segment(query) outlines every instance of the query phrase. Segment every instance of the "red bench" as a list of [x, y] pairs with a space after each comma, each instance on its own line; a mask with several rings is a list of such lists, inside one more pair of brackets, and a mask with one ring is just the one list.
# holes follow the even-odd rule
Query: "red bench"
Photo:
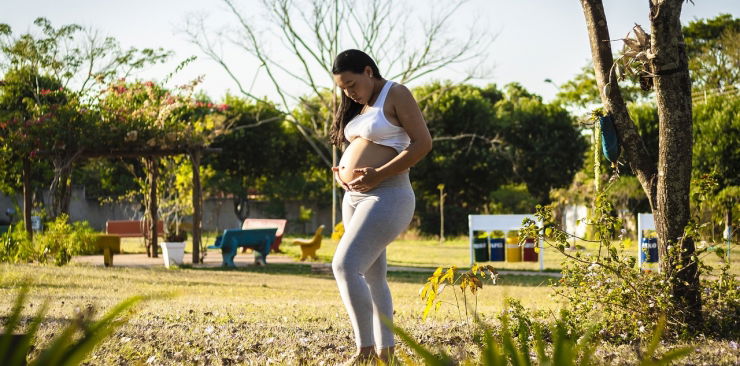
[[258, 219], [246, 218], [242, 226], [242, 229], [269, 228], [277, 228], [274, 241], [271, 246], [271, 251], [280, 253], [279, 247], [287, 220], [283, 219]]
[[[146, 227], [142, 221], [134, 220], [110, 220], [106, 222], [106, 234], [116, 235], [120, 237], [143, 237], [148, 236], [149, 231], [149, 227]], [[164, 233], [162, 220], [157, 222], [157, 236], [163, 237]]]

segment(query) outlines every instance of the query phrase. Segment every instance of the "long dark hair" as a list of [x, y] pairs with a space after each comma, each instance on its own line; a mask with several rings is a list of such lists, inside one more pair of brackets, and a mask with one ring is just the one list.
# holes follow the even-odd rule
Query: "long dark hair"
[[[348, 49], [338, 54], [334, 61], [332, 69], [332, 73], [336, 75], [347, 71], [360, 74], [364, 72], [366, 66], [370, 66], [373, 73], [373, 78], [382, 79], [380, 72], [374, 60], [368, 55], [360, 50], [352, 49]], [[344, 129], [347, 123], [353, 118], [360, 113], [363, 105], [354, 101], [344, 93], [342, 93], [341, 101], [335, 112], [334, 122], [330, 131], [330, 142], [336, 146], [341, 147], [345, 141], [344, 136]]]

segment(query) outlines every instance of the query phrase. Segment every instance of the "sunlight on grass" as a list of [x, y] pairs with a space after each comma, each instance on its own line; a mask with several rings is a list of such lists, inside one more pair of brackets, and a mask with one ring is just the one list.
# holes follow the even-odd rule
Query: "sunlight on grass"
[[[51, 299], [50, 311], [40, 333], [40, 339], [46, 339], [61, 327], [75, 309], [95, 306], [102, 312], [128, 296], [136, 294], [179, 293], [176, 298], [150, 301], [115, 335], [94, 352], [94, 363], [119, 363], [121, 357], [130, 362], [144, 362], [153, 356], [160, 360], [199, 362], [224, 356], [236, 361], [255, 360], [261, 363], [270, 360], [293, 364], [305, 357], [315, 358], [314, 353], [304, 353], [307, 346], [328, 351], [325, 361], [331, 364], [347, 357], [354, 348], [349, 323], [333, 277], [328, 274], [311, 274], [309, 265], [275, 264], [265, 267], [248, 267], [235, 270], [214, 269], [108, 268], [73, 265], [62, 267], [30, 265], [0, 265], [0, 316], [6, 316], [17, 287], [25, 278], [33, 279], [28, 315], [45, 299]], [[464, 329], [464, 319], [460, 318], [450, 293], [449, 304], [444, 306], [426, 322], [419, 320], [423, 304], [417, 293], [429, 274], [413, 272], [393, 272], [389, 276], [397, 322], [417, 336], [423, 335], [440, 342], [447, 337], [450, 327]], [[559, 305], [549, 300], [550, 289], [544, 285], [548, 279], [536, 276], [503, 276], [500, 285], [486, 284], [478, 298], [478, 311], [487, 316], [496, 314], [502, 309], [504, 296], [513, 296], [534, 307], [556, 310]], [[171, 347], [176, 338], [178, 347]]]

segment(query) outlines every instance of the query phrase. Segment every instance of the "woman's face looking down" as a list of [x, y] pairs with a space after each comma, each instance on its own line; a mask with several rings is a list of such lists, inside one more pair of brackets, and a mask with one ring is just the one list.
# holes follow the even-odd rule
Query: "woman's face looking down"
[[342, 89], [346, 96], [350, 98], [354, 101], [360, 104], [367, 104], [372, 96], [374, 87], [372, 69], [367, 65], [362, 73], [354, 73], [350, 71], [346, 71], [338, 74], [334, 74], [334, 79], [338, 87]]

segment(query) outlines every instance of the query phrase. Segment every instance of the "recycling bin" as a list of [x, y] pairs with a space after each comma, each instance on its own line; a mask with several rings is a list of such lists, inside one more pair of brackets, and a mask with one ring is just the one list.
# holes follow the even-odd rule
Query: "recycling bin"
[[523, 261], [528, 262], [538, 262], [538, 252], [537, 254], [535, 239], [531, 238], [527, 238], [522, 248], [523, 257]]
[[505, 240], [504, 236], [502, 232], [492, 232], [490, 239], [490, 261], [505, 261]]
[[641, 245], [641, 254], [643, 263], [657, 263], [659, 258], [658, 253], [658, 247], [657, 238], [653, 237], [643, 237]]
[[519, 239], [517, 231], [510, 231], [507, 235], [506, 239], [505, 258], [507, 262], [522, 262], [522, 249], [519, 245]]
[[488, 233], [485, 231], [473, 231], [472, 245], [476, 262], [486, 262], [489, 260], [488, 237]]

